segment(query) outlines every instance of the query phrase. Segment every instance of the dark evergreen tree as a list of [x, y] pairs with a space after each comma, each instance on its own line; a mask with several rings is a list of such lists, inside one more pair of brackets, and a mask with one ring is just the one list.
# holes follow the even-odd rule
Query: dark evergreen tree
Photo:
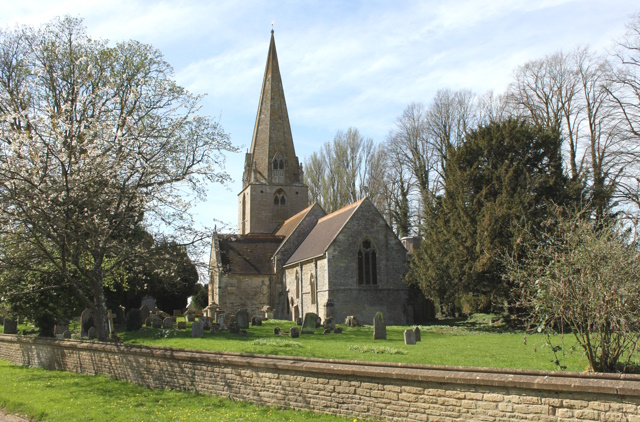
[[443, 312], [450, 312], [464, 298], [472, 302], [470, 309], [489, 310], [490, 306], [495, 310], [508, 302], [510, 289], [502, 277], [504, 270], [501, 257], [517, 249], [522, 229], [543, 230], [542, 224], [548, 213], [548, 206], [551, 202], [562, 204], [567, 201], [566, 179], [563, 173], [560, 135], [556, 132], [516, 120], [508, 120], [497, 123], [493, 122], [468, 133], [464, 142], [448, 150], [444, 176], [444, 193], [425, 211], [424, 238], [421, 248], [412, 261], [409, 279], [420, 286], [425, 296], [439, 303]]

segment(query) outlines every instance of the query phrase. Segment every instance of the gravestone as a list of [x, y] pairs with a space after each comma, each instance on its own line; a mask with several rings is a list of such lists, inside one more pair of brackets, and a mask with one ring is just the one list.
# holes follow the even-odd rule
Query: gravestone
[[114, 330], [110, 331], [112, 333], [116, 330], [121, 330], [125, 328], [126, 320], [125, 308], [122, 306], [118, 306], [115, 311], [114, 325]]
[[345, 320], [345, 325], [349, 327], [356, 327], [360, 326], [360, 324], [356, 317], [354, 316], [347, 316]]
[[336, 334], [340, 334], [342, 333], [342, 329], [341, 327], [337, 327], [334, 329], [334, 333]]
[[182, 330], [186, 329], [187, 326], [185, 321], [179, 321], [177, 324], [177, 329]]
[[280, 333], [280, 329], [279, 327], [275, 327], [273, 330], [274, 335], [279, 335]]
[[195, 310], [195, 316], [199, 318], [200, 318], [204, 316], [204, 312], [201, 310]]
[[163, 328], [166, 329], [173, 329], [174, 327], [174, 322], [173, 318], [169, 317], [166, 317], [163, 321]]
[[262, 308], [262, 310], [264, 314], [264, 318], [267, 320], [273, 319], [274, 317], [274, 312], [272, 307], [267, 305]]
[[325, 314], [324, 327], [326, 329], [331, 329], [331, 330], [335, 329], [334, 316], [334, 304], [332, 300], [328, 299], [324, 306], [325, 310]]
[[142, 300], [141, 305], [142, 306], [140, 307], [145, 306], [151, 311], [155, 310], [157, 306], [156, 303], [155, 298], [149, 295], [145, 295]]
[[318, 316], [314, 313], [306, 313], [305, 315], [301, 333], [304, 334], [314, 334], [317, 323]]
[[405, 330], [404, 333], [404, 337], [405, 345], [415, 345], [416, 343], [415, 335], [413, 330]]
[[129, 311], [126, 316], [126, 325], [125, 327], [126, 331], [135, 331], [139, 330], [142, 326], [143, 318], [142, 320], [142, 315], [140, 310], [134, 308]]
[[296, 320], [296, 324], [299, 326], [302, 326], [303, 324], [303, 319], [300, 317], [299, 316]]
[[234, 334], [239, 334], [240, 332], [240, 330], [235, 320], [233, 319], [229, 322], [228, 327], [228, 329], [229, 333]]
[[55, 324], [54, 329], [54, 335], [62, 335], [64, 332], [69, 330], [69, 325], [67, 322], [66, 324], [62, 323], [60, 324]]
[[152, 319], [151, 317], [147, 317], [145, 320], [145, 326], [148, 327], [152, 327]]
[[199, 319], [203, 324], [203, 329], [208, 331], [211, 329], [212, 325], [213, 322], [211, 318], [205, 317], [204, 316]]
[[157, 329], [162, 328], [163, 324], [163, 321], [159, 316], [154, 314], [151, 318], [152, 320], [152, 327]]
[[416, 343], [421, 341], [421, 332], [419, 327], [415, 327], [413, 330]]
[[81, 338], [83, 338], [88, 336], [88, 331], [93, 325], [93, 320], [91, 312], [89, 309], [85, 309], [81, 314]]
[[92, 326], [93, 327], [90, 327], [87, 334], [88, 334], [88, 338], [91, 340], [95, 339], [97, 336], [97, 332], [96, 328]]
[[332, 331], [333, 330], [329, 328], [325, 328], [323, 331], [323, 334], [330, 334]]
[[145, 305], [144, 305], [140, 307], [140, 309], [141, 319], [144, 320], [150, 316], [150, 309]]
[[243, 310], [236, 311], [236, 322], [239, 329], [245, 329], [249, 328], [249, 318], [247, 310]]
[[10, 319], [9, 317], [5, 317], [4, 322], [4, 334], [17, 334], [18, 331], [17, 328], [18, 325], [17, 320]]
[[192, 337], [196, 338], [200, 338], [203, 337], [204, 325], [204, 323], [200, 320], [201, 321], [197, 321], [192, 324]]
[[196, 320], [195, 313], [195, 312], [188, 310], [184, 315], [185, 321], [188, 322], [193, 322]]
[[300, 334], [298, 327], [291, 327], [290, 330], [290, 338], [298, 338]]
[[251, 325], [254, 326], [262, 326], [262, 318], [255, 316], [251, 318]]
[[71, 339], [71, 335], [70, 331], [66, 330], [62, 335], [62, 338], [65, 339]]
[[219, 324], [221, 330], [226, 330], [227, 328], [226, 324], [225, 323], [225, 312], [223, 311], [216, 311], [215, 320], [216, 323]]
[[221, 328], [219, 323], [212, 323], [211, 329], [210, 330], [211, 334], [215, 334], [219, 332]]
[[374, 327], [374, 331], [373, 336], [374, 340], [378, 340], [385, 339], [386, 341], [387, 335], [386, 330], [386, 326], [382, 312], [377, 312], [374, 319], [373, 323]]

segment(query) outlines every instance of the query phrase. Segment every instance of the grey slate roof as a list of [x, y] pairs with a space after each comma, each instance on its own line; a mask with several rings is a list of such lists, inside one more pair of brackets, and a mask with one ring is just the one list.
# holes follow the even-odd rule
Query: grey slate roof
[[255, 275], [271, 275], [275, 273], [271, 259], [284, 238], [280, 236], [268, 235], [219, 235], [220, 256], [223, 272], [232, 274]]
[[322, 256], [360, 205], [367, 198], [365, 198], [321, 218], [307, 237], [284, 265], [286, 266], [309, 259]]

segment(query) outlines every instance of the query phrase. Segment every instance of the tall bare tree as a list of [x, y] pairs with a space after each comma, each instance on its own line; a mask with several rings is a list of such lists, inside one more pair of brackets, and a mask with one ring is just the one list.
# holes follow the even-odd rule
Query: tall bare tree
[[640, 65], [640, 12], [633, 17], [627, 28], [625, 35], [617, 42], [614, 54], [614, 59], [617, 65], [616, 70], [612, 77], [611, 85], [607, 86], [610, 97], [616, 108], [622, 125], [621, 129], [625, 147], [625, 153], [618, 158], [623, 169], [618, 185], [622, 197], [631, 204], [635, 204], [635, 219], [640, 213]]
[[325, 143], [319, 152], [315, 152], [305, 160], [305, 179], [310, 191], [310, 201], [319, 203], [326, 212], [332, 212], [341, 208], [366, 196], [377, 205], [381, 205], [381, 192], [384, 181], [384, 173], [385, 167], [381, 161], [382, 157], [378, 147], [374, 145], [370, 138], [364, 138], [356, 128], [350, 128], [345, 132], [339, 130], [332, 141]]
[[577, 48], [569, 53], [559, 52], [525, 64], [515, 71], [515, 80], [509, 88], [509, 101], [517, 115], [561, 133], [565, 142], [565, 155], [574, 196], [578, 200], [585, 199], [590, 203], [596, 218], [603, 219], [610, 212], [613, 195], [620, 173], [619, 157], [621, 146], [617, 121], [607, 99], [611, 69], [606, 59], [593, 53], [587, 48]]

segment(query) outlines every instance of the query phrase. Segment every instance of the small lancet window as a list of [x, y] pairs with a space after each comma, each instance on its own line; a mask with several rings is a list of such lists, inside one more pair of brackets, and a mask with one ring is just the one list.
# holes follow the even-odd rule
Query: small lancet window
[[280, 170], [284, 170], [284, 163], [282, 159], [280, 159], [279, 162], [279, 168]]
[[277, 170], [278, 168], [278, 160], [276, 159], [274, 159], [273, 164], [273, 166], [272, 166], [274, 170]]
[[358, 250], [357, 257], [357, 277], [358, 285], [362, 285], [377, 284], [377, 258], [375, 249], [371, 241], [366, 238], [361, 244]]

